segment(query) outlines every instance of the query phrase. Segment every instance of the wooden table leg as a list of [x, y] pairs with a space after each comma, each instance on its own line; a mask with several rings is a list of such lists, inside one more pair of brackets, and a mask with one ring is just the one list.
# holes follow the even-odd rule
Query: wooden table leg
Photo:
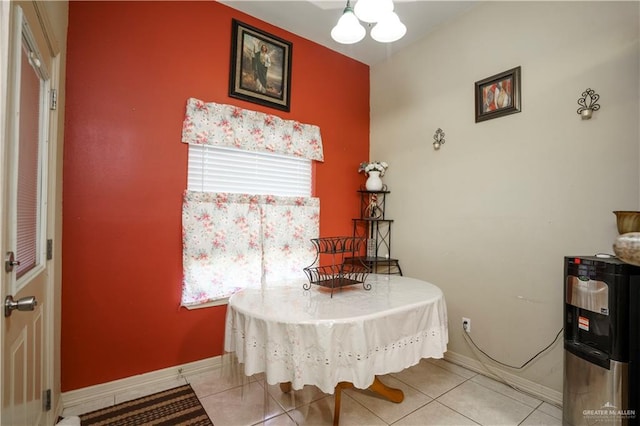
[[286, 382], [284, 383], [280, 383], [280, 388], [283, 393], [288, 393], [291, 391], [292, 387], [292, 386], [291, 382]]
[[[402, 390], [390, 387], [382, 383], [376, 375], [373, 384], [368, 389], [373, 392], [378, 394], [390, 401], [398, 404], [404, 400], [404, 395]], [[339, 422], [341, 401], [341, 393], [342, 389], [347, 389], [355, 387], [349, 382], [340, 382], [335, 388], [335, 397], [333, 426], [339, 426]]]
[[395, 403], [399, 403], [403, 401], [404, 397], [402, 390], [390, 387], [382, 383], [377, 376], [376, 376], [372, 385], [367, 389], [382, 396], [390, 401]]
[[338, 426], [339, 424], [340, 411], [341, 401], [341, 389], [339, 385], [335, 387], [334, 407], [334, 411], [333, 426]]
[[339, 426], [340, 409], [341, 403], [341, 392], [343, 388], [352, 388], [353, 384], [349, 382], [341, 382], [336, 385], [335, 390], [335, 394], [334, 413], [333, 426]]

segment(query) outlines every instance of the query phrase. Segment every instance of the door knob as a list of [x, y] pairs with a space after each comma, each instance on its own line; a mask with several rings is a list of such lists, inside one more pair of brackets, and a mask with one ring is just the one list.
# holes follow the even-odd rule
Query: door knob
[[26, 311], [33, 311], [37, 304], [37, 302], [34, 296], [30, 296], [21, 298], [15, 301], [11, 295], [7, 295], [5, 299], [5, 304], [4, 313], [5, 317], [9, 317], [12, 313], [13, 310]]

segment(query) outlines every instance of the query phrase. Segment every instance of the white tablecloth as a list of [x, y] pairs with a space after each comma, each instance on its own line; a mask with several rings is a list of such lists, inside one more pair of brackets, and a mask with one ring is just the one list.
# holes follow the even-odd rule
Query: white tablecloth
[[351, 382], [358, 388], [365, 389], [372, 384], [375, 376], [399, 371], [416, 364], [423, 358], [442, 358], [448, 342], [447, 313], [443, 293], [437, 286], [417, 279], [392, 275], [371, 275], [366, 279], [372, 286], [371, 290], [364, 290], [360, 284], [334, 291], [332, 299], [326, 289], [314, 286], [308, 291], [303, 290], [302, 284], [241, 291], [230, 298], [227, 312], [225, 338], [225, 351], [235, 352], [247, 375], [265, 372], [268, 384], [291, 382], [294, 389], [299, 389], [308, 384], [316, 386], [326, 393], [333, 393], [335, 386], [342, 381]]

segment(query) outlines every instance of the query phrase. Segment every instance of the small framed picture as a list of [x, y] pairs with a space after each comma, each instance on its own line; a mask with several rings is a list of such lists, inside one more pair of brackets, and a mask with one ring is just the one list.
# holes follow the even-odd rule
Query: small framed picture
[[231, 60], [229, 90], [229, 96], [286, 111], [290, 111], [290, 91], [292, 43], [248, 25], [233, 19], [232, 26]]
[[521, 98], [520, 93], [521, 67], [517, 67], [475, 82], [475, 121], [479, 122], [512, 114], [517, 113], [521, 111]]

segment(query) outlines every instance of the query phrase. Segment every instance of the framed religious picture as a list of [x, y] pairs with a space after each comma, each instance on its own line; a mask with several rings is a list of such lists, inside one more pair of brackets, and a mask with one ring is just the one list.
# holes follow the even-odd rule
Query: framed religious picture
[[286, 111], [290, 111], [290, 91], [292, 43], [285, 40], [233, 19], [232, 26], [231, 60], [229, 90], [229, 96]]
[[475, 121], [479, 122], [516, 113], [521, 111], [521, 98], [520, 94], [521, 86], [520, 81], [521, 71], [521, 67], [517, 67], [475, 82]]

